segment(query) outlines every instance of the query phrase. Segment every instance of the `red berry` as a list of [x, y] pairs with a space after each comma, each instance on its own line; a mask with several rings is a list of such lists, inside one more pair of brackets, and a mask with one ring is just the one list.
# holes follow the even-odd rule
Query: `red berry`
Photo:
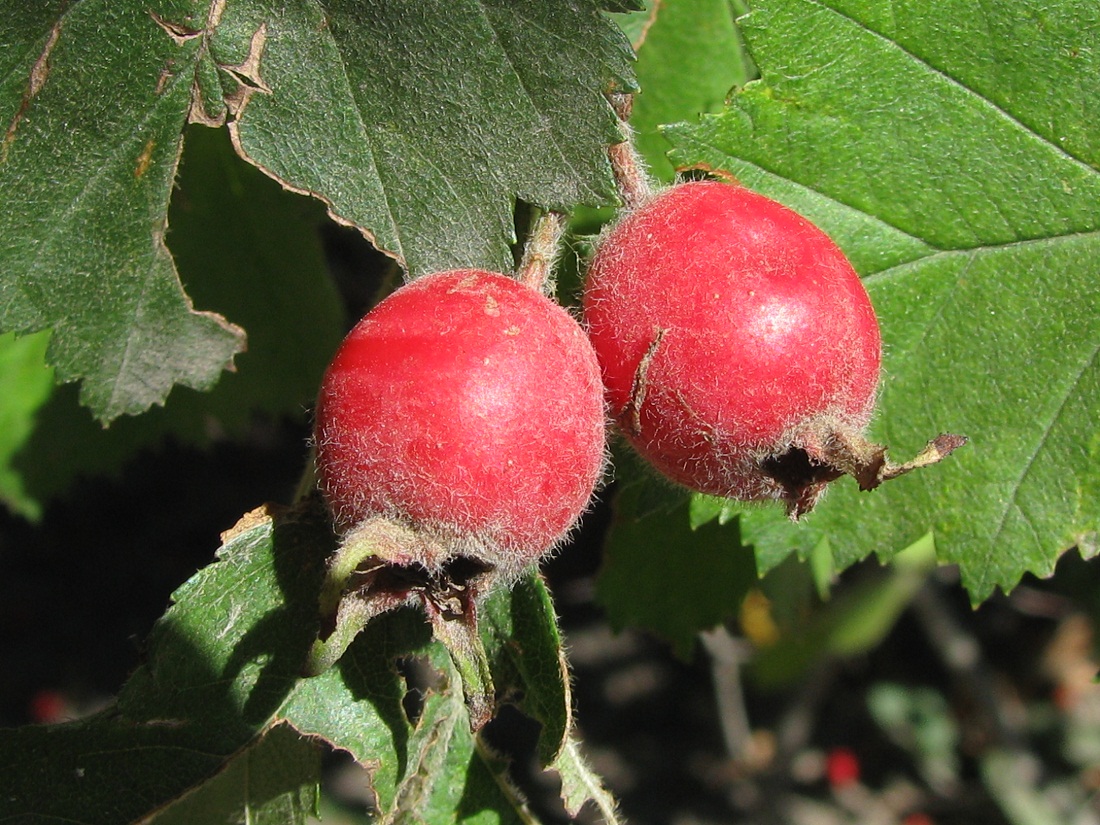
[[477, 270], [458, 270], [429, 275], [401, 288], [369, 312], [343, 341], [324, 378], [318, 401], [315, 434], [319, 485], [339, 528], [346, 532], [373, 516], [389, 518], [449, 549], [446, 558], [417, 558], [416, 544], [390, 562], [420, 564], [434, 570], [454, 556], [471, 556], [509, 573], [518, 571], [554, 546], [582, 514], [602, 472], [605, 447], [603, 399], [598, 364], [583, 330], [565, 310], [536, 291], [503, 275]]
[[872, 416], [882, 347], [875, 313], [859, 277], [837, 246], [818, 228], [786, 207], [741, 187], [713, 180], [674, 185], [635, 210], [603, 237], [591, 265], [584, 297], [584, 318], [601, 365], [612, 413], [633, 447], [668, 477], [696, 491], [747, 500], [783, 499], [794, 517], [810, 508], [827, 482], [850, 469], [829, 460], [829, 443], [858, 436]]
[[860, 778], [860, 765], [858, 757], [849, 747], [833, 747], [826, 756], [826, 777], [830, 786], [835, 789], [839, 789], [850, 786], [858, 782]]

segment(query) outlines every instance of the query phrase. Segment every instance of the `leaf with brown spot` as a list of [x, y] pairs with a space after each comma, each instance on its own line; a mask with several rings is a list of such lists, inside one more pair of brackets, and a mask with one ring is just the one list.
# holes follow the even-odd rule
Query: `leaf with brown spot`
[[510, 267], [515, 200], [562, 207], [614, 199], [605, 146], [617, 134], [604, 92], [631, 84], [629, 46], [600, 9], [623, 4], [559, 0], [537, 4], [469, 0], [453, 3], [238, 0], [116, 0], [110, 3], [14, 4], [5, 14], [4, 77], [26, 79], [0, 90], [0, 272], [0, 332], [53, 329], [48, 357], [60, 382], [81, 382], [81, 399], [102, 423], [164, 403], [173, 385], [209, 390], [244, 348], [244, 332], [230, 321], [191, 305], [164, 243], [168, 205], [186, 124], [230, 125], [237, 151], [291, 190], [318, 196], [338, 221], [356, 227], [416, 274], [443, 266]]
[[184, 292], [164, 243], [167, 208], [174, 181], [189, 97], [190, 79], [182, 69], [166, 80], [161, 74], [169, 63], [181, 68], [198, 50], [198, 39], [176, 43], [138, 3], [115, 3], [104, 6], [77, 3], [60, 13], [39, 3], [20, 8], [9, 23], [29, 86], [22, 93], [0, 92], [0, 120], [11, 122], [0, 169], [0, 268], [0, 330], [22, 333], [53, 329], [47, 356], [60, 382], [82, 381], [82, 400], [102, 422], [162, 403], [175, 383], [208, 390], [244, 347], [244, 331], [219, 316], [197, 310]]

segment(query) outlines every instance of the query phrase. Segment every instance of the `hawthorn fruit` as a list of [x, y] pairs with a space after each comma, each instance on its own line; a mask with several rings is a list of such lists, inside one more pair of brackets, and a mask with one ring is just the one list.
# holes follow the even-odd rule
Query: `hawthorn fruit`
[[604, 464], [605, 431], [600, 373], [593, 351], [579, 324], [559, 305], [508, 276], [477, 270], [457, 270], [426, 276], [400, 289], [369, 312], [347, 336], [324, 376], [317, 407], [315, 433], [319, 485], [340, 530], [347, 532], [378, 516], [415, 528], [445, 551], [444, 555], [402, 556], [389, 561], [419, 564], [432, 571], [454, 556], [465, 555], [513, 574], [536, 561], [563, 538], [587, 506]]
[[307, 669], [315, 674], [329, 667], [371, 617], [405, 604], [424, 607], [436, 635], [448, 647], [461, 673], [474, 729], [486, 723], [492, 712], [492, 682], [476, 626], [479, 599], [499, 585], [508, 585], [561, 541], [582, 515], [602, 475], [605, 459], [605, 412], [599, 366], [587, 336], [571, 314], [531, 286], [499, 273], [465, 269], [427, 275], [397, 290], [368, 313], [344, 339], [323, 378], [317, 405], [314, 437], [318, 485], [342, 540], [331, 561], [321, 599], [322, 631]]
[[584, 320], [600, 362], [612, 416], [633, 447], [666, 477], [699, 492], [749, 501], [779, 500], [794, 519], [811, 509], [829, 482], [847, 472], [865, 488], [940, 458], [963, 442], [956, 436], [939, 436], [912, 462], [896, 466], [886, 460], [884, 447], [868, 443], [862, 434], [873, 414], [883, 348], [873, 306], [855, 270], [827, 235], [799, 214], [761, 195], [722, 181], [695, 181], [676, 185], [640, 203], [601, 238], [589, 269], [583, 300]]

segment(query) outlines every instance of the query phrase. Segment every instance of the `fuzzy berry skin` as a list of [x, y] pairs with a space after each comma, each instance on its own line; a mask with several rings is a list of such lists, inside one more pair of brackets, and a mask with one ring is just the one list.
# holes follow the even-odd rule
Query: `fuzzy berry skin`
[[815, 449], [835, 432], [861, 431], [871, 416], [880, 369], [881, 341], [875, 313], [859, 277], [836, 245], [819, 229], [786, 207], [741, 187], [713, 180], [674, 185], [640, 206], [602, 237], [590, 268], [584, 296], [584, 320], [600, 362], [612, 413], [634, 448], [668, 477], [696, 491], [746, 500], [786, 499], [794, 515], [808, 507], [835, 473], [814, 474]]
[[563, 309], [531, 288], [503, 275], [477, 270], [456, 270], [426, 276], [399, 289], [369, 312], [345, 339], [324, 376], [317, 407], [315, 433], [319, 485], [340, 530], [346, 532], [379, 515], [411, 528], [448, 551], [443, 558], [398, 558], [434, 570], [454, 556], [467, 555], [508, 572], [517, 572], [549, 550], [568, 532], [585, 508], [603, 471], [606, 426], [597, 358], [580, 325]]

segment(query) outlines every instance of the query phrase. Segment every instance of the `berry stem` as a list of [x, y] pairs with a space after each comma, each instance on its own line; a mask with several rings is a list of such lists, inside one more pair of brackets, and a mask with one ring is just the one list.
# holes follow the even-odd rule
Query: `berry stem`
[[633, 96], [628, 94], [611, 94], [609, 100], [619, 120], [620, 130], [624, 138], [621, 142], [611, 145], [608, 150], [609, 159], [618, 187], [620, 196], [627, 209], [634, 210], [648, 200], [652, 194], [652, 189], [642, 161], [633, 144], [632, 130], [628, 123], [633, 103]]
[[549, 295], [553, 287], [552, 272], [566, 224], [565, 217], [562, 213], [551, 210], [542, 213], [534, 222], [525, 244], [523, 257], [515, 276], [520, 282], [545, 295]]

